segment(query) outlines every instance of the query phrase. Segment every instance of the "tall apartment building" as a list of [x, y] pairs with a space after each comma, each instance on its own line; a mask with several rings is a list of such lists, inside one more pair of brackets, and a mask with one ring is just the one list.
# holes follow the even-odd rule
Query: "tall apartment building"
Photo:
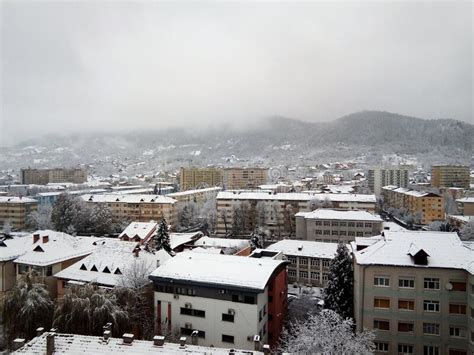
[[280, 336], [287, 307], [287, 284], [286, 261], [269, 258], [248, 257], [188, 252], [184, 252], [177, 255], [152, 272], [150, 278], [154, 284], [155, 293], [154, 300], [156, 329], [159, 335], [177, 331], [182, 336], [197, 334], [199, 344], [207, 346], [212, 345], [217, 347], [238, 348], [253, 350], [255, 335], [264, 344], [274, 345]]
[[355, 321], [359, 331], [364, 328], [375, 330], [376, 354], [470, 355], [474, 353], [474, 250], [461, 242], [456, 233], [436, 232], [385, 232], [385, 238], [374, 238], [373, 244], [361, 250], [354, 252], [354, 301]]
[[142, 222], [159, 221], [163, 215], [168, 224], [173, 228], [177, 225], [177, 213], [176, 200], [166, 196], [160, 195], [131, 195], [109, 194], [96, 194], [92, 195], [89, 194], [80, 196], [87, 204], [104, 204], [108, 206], [112, 214], [114, 221], [130, 221]]
[[408, 187], [409, 181], [409, 168], [405, 166], [400, 166], [396, 167], [376, 167], [372, 169], [369, 169], [367, 178], [369, 187], [377, 196], [381, 195], [382, 190], [382, 186], [393, 185], [400, 187]]
[[188, 203], [193, 202], [198, 204], [202, 204], [208, 200], [216, 198], [218, 194], [222, 189], [221, 187], [211, 187], [207, 188], [193, 190], [189, 190], [177, 192], [166, 194], [166, 196], [174, 199], [180, 204], [184, 205]]
[[288, 283], [296, 283], [304, 285], [309, 285], [319, 287], [326, 287], [328, 279], [330, 263], [337, 251], [338, 244], [308, 241], [294, 240], [285, 239], [271, 245], [264, 250], [268, 251], [281, 252], [290, 263], [288, 266]]
[[36, 169], [21, 169], [20, 173], [21, 177], [21, 184], [32, 184], [45, 185], [49, 183], [60, 183], [67, 182], [79, 184], [87, 182], [87, 173], [86, 169], [82, 168], [72, 168]]
[[181, 167], [179, 179], [180, 179], [180, 191], [191, 190], [201, 188], [213, 187], [222, 185], [223, 181], [223, 169], [211, 167], [207, 168], [201, 168], [193, 167], [187, 168]]
[[237, 216], [241, 234], [251, 233], [257, 226], [261, 226], [268, 230], [275, 235], [294, 235], [295, 231], [295, 214], [302, 211], [310, 211], [313, 202], [324, 203], [334, 209], [375, 211], [376, 200], [375, 195], [341, 194], [283, 193], [253, 192], [235, 192], [223, 191], [218, 194], [217, 199], [217, 226], [216, 230], [217, 234], [225, 234], [229, 233], [234, 225]]
[[384, 204], [389, 207], [400, 209], [404, 209], [413, 215], [419, 217], [420, 224], [428, 224], [434, 221], [444, 221], [445, 217], [444, 206], [444, 200], [442, 196], [434, 193], [425, 192], [421, 192], [404, 188], [399, 188], [395, 186], [386, 186], [382, 188], [382, 195], [384, 199]]
[[14, 230], [21, 230], [25, 229], [26, 225], [26, 219], [29, 214], [37, 210], [38, 202], [33, 199], [21, 197], [5, 196], [0, 196], [0, 225], [2, 228], [5, 223], [9, 223]]
[[378, 216], [365, 211], [344, 211], [328, 209], [318, 209], [311, 212], [300, 212], [295, 215], [296, 219], [296, 238], [298, 239], [334, 243], [342, 242], [347, 243], [354, 240], [356, 236], [359, 237], [368, 237], [377, 235], [381, 233], [383, 220]]
[[470, 189], [470, 170], [468, 166], [454, 165], [440, 165], [436, 166], [432, 166], [431, 173], [431, 185], [438, 188], [443, 187], [458, 187], [466, 189]]
[[457, 199], [456, 202], [459, 214], [466, 216], [474, 216], [474, 197], [465, 197], [463, 198]]
[[225, 188], [229, 190], [248, 189], [257, 189], [261, 185], [267, 184], [268, 178], [268, 168], [246, 167], [234, 167], [232, 168], [226, 168], [224, 171], [224, 184]]

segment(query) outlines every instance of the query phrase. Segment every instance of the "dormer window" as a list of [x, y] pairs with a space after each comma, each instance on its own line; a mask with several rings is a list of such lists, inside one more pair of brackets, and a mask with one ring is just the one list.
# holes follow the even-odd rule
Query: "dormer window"
[[428, 265], [428, 258], [429, 254], [425, 252], [422, 248], [417, 247], [414, 243], [412, 243], [408, 251], [408, 255], [410, 255], [415, 265]]
[[91, 271], [99, 272], [98, 271], [98, 270], [96, 266], [94, 264], [91, 269]]
[[84, 270], [87, 271], [87, 268], [83, 263], [80, 268], [80, 270]]
[[106, 266], [103, 270], [104, 273], [110, 273], [110, 271], [108, 267]]
[[114, 274], [119, 275], [121, 275], [122, 274], [119, 268], [117, 268], [114, 273]]
[[44, 251], [39, 244], [38, 246], [33, 249], [33, 251], [38, 252], [44, 252]]

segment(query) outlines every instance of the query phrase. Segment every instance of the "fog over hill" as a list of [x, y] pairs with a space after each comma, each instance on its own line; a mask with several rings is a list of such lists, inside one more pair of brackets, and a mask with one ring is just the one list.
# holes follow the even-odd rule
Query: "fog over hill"
[[22, 166], [42, 167], [81, 164], [93, 165], [92, 170], [102, 174], [120, 171], [124, 173], [155, 172], [164, 169], [174, 169], [180, 166], [213, 164], [218, 165], [310, 165], [338, 160], [356, 160], [362, 163], [377, 164], [385, 161], [384, 157], [393, 155], [420, 158], [427, 164], [448, 162], [468, 164], [472, 162], [474, 139], [474, 125], [450, 119], [427, 120], [380, 111], [364, 111], [348, 115], [331, 122], [313, 123], [282, 117], [272, 117], [265, 119], [250, 127], [235, 129], [222, 127], [203, 130], [195, 127], [178, 128], [155, 131], [138, 131], [127, 133], [108, 133], [78, 134], [66, 136], [46, 136], [26, 141], [11, 147], [0, 148], [0, 169], [17, 169]]

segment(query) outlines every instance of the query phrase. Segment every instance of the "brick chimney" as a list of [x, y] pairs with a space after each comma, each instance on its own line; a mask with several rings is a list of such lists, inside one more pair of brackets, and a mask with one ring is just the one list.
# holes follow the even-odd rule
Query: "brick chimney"
[[191, 344], [194, 345], [198, 345], [198, 330], [194, 330], [191, 334]]
[[183, 336], [182, 337], [181, 336], [179, 340], [180, 346], [181, 350], [182, 349], [186, 347], [186, 342], [187, 338]]
[[36, 329], [36, 336], [41, 336], [43, 334], [44, 330], [44, 328], [42, 327], [40, 327]]
[[264, 344], [263, 346], [263, 350], [264, 354], [269, 354], [271, 353], [271, 349], [269, 344]]
[[33, 234], [33, 243], [36, 243], [40, 238], [40, 234]]
[[49, 237], [50, 236], [46, 235], [42, 237], [42, 241], [44, 245], [45, 244], [49, 241]]
[[125, 344], [131, 345], [132, 344], [134, 339], [134, 335], [129, 333], [124, 333], [122, 337], [124, 345]]
[[55, 333], [53, 332], [47, 334], [46, 345], [46, 355], [52, 355], [54, 351], [55, 347]]
[[25, 345], [25, 339], [21, 338], [17, 338], [13, 340], [13, 350], [15, 351], [19, 349]]
[[260, 351], [261, 347], [260, 340], [260, 335], [254, 335], [253, 339], [254, 345], [254, 350], [256, 351]]
[[155, 346], [159, 346], [160, 347], [164, 345], [165, 340], [165, 336], [159, 335], [157, 335], [153, 337], [153, 341]]

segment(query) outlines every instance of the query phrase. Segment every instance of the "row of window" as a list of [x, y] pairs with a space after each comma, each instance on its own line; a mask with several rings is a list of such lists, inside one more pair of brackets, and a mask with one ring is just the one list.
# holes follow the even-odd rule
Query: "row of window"
[[[311, 275], [311, 279], [318, 281], [320, 281], [320, 273], [318, 272], [314, 272], [308, 273], [308, 271], [299, 271], [299, 274], [298, 274], [300, 278], [305, 278], [307, 279], [309, 275]], [[288, 276], [291, 277], [297, 277], [297, 272], [294, 270], [288, 270]], [[323, 273], [322, 276], [323, 281], [328, 281], [328, 275], [327, 273]]]
[[[424, 289], [440, 290], [440, 278], [424, 278], [423, 285]], [[374, 286], [385, 287], [390, 287], [390, 277], [386, 276], [374, 276]], [[399, 278], [398, 283], [399, 288], [415, 288], [415, 278]], [[451, 291], [461, 291], [466, 292], [466, 282], [451, 281]]]
[[[423, 310], [426, 312], [440, 312], [440, 301], [434, 300], [423, 300]], [[466, 314], [466, 304], [457, 304], [449, 303], [449, 314]], [[398, 309], [403, 310], [414, 310], [415, 306], [415, 300], [399, 299], [398, 302]], [[374, 308], [389, 309], [391, 304], [390, 299], [386, 298], [374, 298]]]
[[315, 223], [316, 226], [325, 226], [342, 227], [346, 227], [368, 228], [372, 228], [373, 223], [364, 222], [366, 223], [360, 222], [352, 222], [340, 221], [316, 220]]
[[[423, 322], [423, 334], [428, 335], [440, 335], [440, 324], [431, 322]], [[398, 332], [405, 333], [410, 333], [414, 332], [414, 322], [410, 321], [399, 321], [397, 327]], [[390, 331], [390, 321], [386, 320], [374, 319], [373, 324], [374, 329], [381, 331]], [[457, 338], [466, 338], [466, 330], [463, 328], [455, 326], [450, 326], [450, 336]]]
[[[398, 355], [406, 355], [415, 354], [414, 349], [414, 345], [408, 344], [398, 344], [397, 351]], [[433, 345], [423, 345], [423, 355], [441, 355], [440, 347]], [[385, 342], [375, 342], [375, 347], [377, 352], [389, 352], [389, 344]], [[449, 355], [467, 355], [467, 351], [459, 349], [449, 349]]]
[[[311, 258], [307, 258], [301, 257], [297, 258], [293, 256], [288, 256], [287, 258], [290, 263], [292, 264], [296, 264], [298, 259], [300, 265], [308, 265], [308, 259], [310, 264], [312, 266], [320, 267], [320, 259]], [[328, 268], [330, 265], [331, 260], [327, 259], [323, 259], [322, 262], [322, 266]]]
[[[358, 231], [359, 232], [351, 231], [347, 231], [349, 232], [344, 231], [330, 230], [315, 230], [315, 235], [324, 235], [343, 236], [355, 236], [362, 237], [364, 236], [364, 232]], [[372, 232], [366, 232], [365, 234], [368, 236], [373, 236]]]

